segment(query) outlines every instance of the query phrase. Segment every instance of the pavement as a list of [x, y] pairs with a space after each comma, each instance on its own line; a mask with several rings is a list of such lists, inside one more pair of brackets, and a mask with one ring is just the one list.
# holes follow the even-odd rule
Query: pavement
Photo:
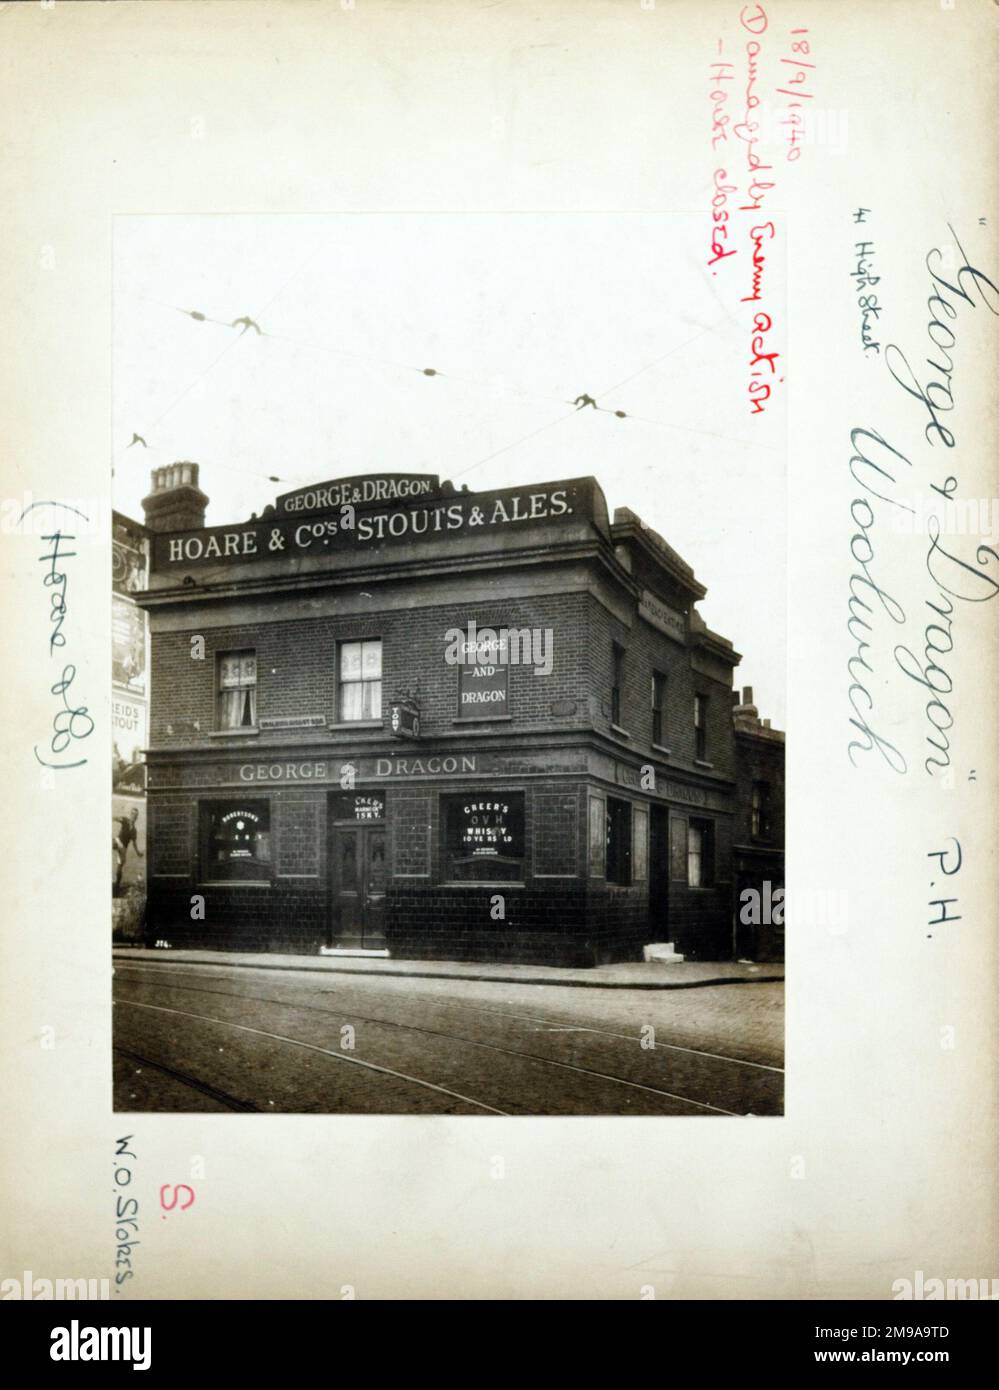
[[456, 979], [472, 982], [493, 982], [523, 985], [560, 985], [575, 988], [622, 990], [680, 990], [711, 986], [779, 982], [784, 980], [783, 964], [754, 964], [728, 961], [626, 962], [581, 969], [522, 964], [411, 960], [338, 956], [310, 956], [264, 952], [234, 952], [205, 950], [114, 946], [113, 959], [179, 963], [302, 972], [427, 979]]

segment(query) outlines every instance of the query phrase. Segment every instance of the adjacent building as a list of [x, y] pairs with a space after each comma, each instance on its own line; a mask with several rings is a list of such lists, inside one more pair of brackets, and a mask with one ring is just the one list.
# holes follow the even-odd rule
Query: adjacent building
[[740, 654], [696, 612], [706, 590], [679, 555], [627, 508], [609, 517], [601, 487], [589, 477], [475, 494], [426, 474], [384, 473], [297, 488], [245, 523], [207, 528], [196, 463], [157, 469], [144, 508], [150, 547], [149, 587], [134, 599], [149, 615], [152, 691], [147, 755], [148, 938], [184, 945], [300, 952], [340, 951], [581, 965], [640, 958], [646, 944], [668, 942], [689, 958], [727, 958], [748, 948], [737, 932], [736, 889], [765, 873], [783, 881], [783, 741], [742, 707], [733, 712], [733, 672]]
[[144, 526], [114, 511], [112, 518], [112, 677], [111, 706], [112, 752], [112, 883], [113, 913], [116, 936], [134, 938], [141, 929], [146, 879], [144, 858], [146, 830], [144, 751], [148, 741], [148, 626], [146, 614], [136, 603], [136, 595], [146, 586], [149, 544]]
[[744, 687], [741, 697], [733, 691], [733, 714], [736, 766], [736, 803], [733, 854], [733, 878], [736, 890], [735, 954], [738, 958], [765, 961], [783, 960], [784, 954], [784, 739], [784, 733], [771, 728], [769, 719], [761, 720], [753, 699], [752, 687]]

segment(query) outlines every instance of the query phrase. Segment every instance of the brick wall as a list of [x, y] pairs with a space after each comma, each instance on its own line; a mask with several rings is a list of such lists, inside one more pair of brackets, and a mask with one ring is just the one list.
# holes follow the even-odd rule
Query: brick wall
[[731, 714], [731, 678], [722, 681], [692, 670], [690, 649], [682, 647], [636, 616], [630, 627], [616, 618], [594, 597], [587, 598], [587, 645], [586, 666], [588, 689], [592, 692], [593, 726], [611, 735], [611, 694], [614, 642], [625, 649], [620, 726], [632, 736], [623, 745], [644, 757], [661, 756], [652, 749], [652, 674], [658, 670], [668, 678], [662, 743], [670, 750], [669, 766], [695, 769], [694, 695], [707, 695], [707, 759], [717, 775], [734, 777], [734, 745]]
[[293, 886], [285, 880], [276, 880], [274, 886], [264, 889], [232, 884], [224, 890], [204, 889], [205, 920], [191, 920], [191, 890], [161, 887], [151, 894], [147, 918], [147, 941], [166, 939], [176, 948], [193, 947], [222, 950], [289, 952], [313, 954], [327, 941], [326, 896], [322, 889]]
[[391, 870], [394, 875], [409, 878], [429, 878], [431, 871], [431, 823], [433, 816], [432, 806], [435, 800], [426, 790], [401, 789], [392, 793], [392, 804], [389, 810], [391, 832], [390, 839]]
[[190, 875], [191, 850], [194, 807], [186, 796], [175, 797], [150, 797], [148, 801], [148, 830], [147, 834], [148, 872], [152, 879], [157, 875]]
[[579, 828], [580, 816], [578, 796], [572, 793], [538, 793], [534, 797], [533, 859], [535, 875], [574, 876], [579, 872]]
[[[383, 708], [405, 689], [416, 691], [420, 706], [423, 737], [482, 725], [458, 719], [457, 667], [445, 663], [446, 633], [475, 619], [477, 626], [551, 629], [553, 666], [549, 676], [537, 676], [529, 664], [509, 667], [509, 703], [513, 729], [586, 724], [587, 708], [584, 698], [585, 595], [565, 594], [526, 600], [375, 613], [367, 617], [312, 617], [200, 631], [196, 625], [184, 631], [154, 631], [151, 640], [151, 743], [156, 747], [204, 742], [207, 747], [219, 742], [205, 737], [216, 728], [217, 654], [249, 648], [257, 654], [257, 718], [322, 715], [330, 724], [336, 720], [336, 645], [340, 641], [380, 636], [383, 643]], [[294, 742], [302, 735], [296, 730], [268, 730], [268, 737]], [[204, 637], [204, 659], [192, 658], [192, 638]]]
[[751, 805], [753, 782], [764, 781], [770, 786], [770, 832], [766, 837], [766, 844], [783, 850], [785, 833], [784, 810], [785, 780], [785, 744], [782, 740], [740, 732], [735, 735], [737, 790], [736, 843], [747, 845], [752, 843]]
[[[733, 894], [737, 921], [737, 954], [762, 961], [776, 961], [784, 958], [784, 924], [773, 920], [772, 906], [773, 894], [784, 885], [784, 833], [785, 746], [782, 740], [740, 731], [736, 733], [737, 781], [735, 843], [740, 847], [735, 857]], [[760, 838], [752, 835], [752, 783], [765, 781], [770, 789], [770, 812], [768, 832]], [[760, 923], [742, 923], [741, 915], [744, 903], [741, 895], [747, 889], [759, 895]], [[771, 903], [770, 921], [764, 906]]]
[[277, 801], [276, 827], [272, 825], [272, 833], [276, 830], [276, 870], [279, 877], [319, 877], [321, 870], [320, 828], [322, 807], [314, 799], [298, 801], [282, 799]]

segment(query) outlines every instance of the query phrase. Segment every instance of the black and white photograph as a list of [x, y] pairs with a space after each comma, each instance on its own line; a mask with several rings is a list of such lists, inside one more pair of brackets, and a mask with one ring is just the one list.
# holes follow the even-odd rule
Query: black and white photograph
[[[684, 1116], [780, 1115], [783, 1106], [785, 638], [784, 420], [778, 398], [756, 432], [732, 380], [743, 332], [699, 262], [699, 226], [684, 216], [436, 216], [118, 218], [115, 228], [115, 525], [140, 539], [148, 562], [120, 604], [149, 659], [138, 808], [115, 818], [115, 1106], [118, 1110]], [[767, 265], [769, 301], [782, 300], [781, 265]]]

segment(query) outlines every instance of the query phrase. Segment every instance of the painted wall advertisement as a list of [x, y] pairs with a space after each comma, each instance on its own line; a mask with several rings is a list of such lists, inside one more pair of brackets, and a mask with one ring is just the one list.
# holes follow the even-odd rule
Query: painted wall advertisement
[[144, 695], [146, 690], [145, 614], [128, 600], [115, 595], [112, 601], [112, 681], [137, 695]]
[[145, 894], [146, 815], [144, 750], [147, 742], [147, 619], [129, 596], [147, 588], [148, 544], [143, 528], [126, 517], [115, 515], [112, 534], [112, 682], [111, 709], [112, 756], [112, 854], [111, 863], [114, 935], [118, 939], [137, 939], [141, 935]]
[[112, 588], [115, 593], [125, 595], [143, 590], [147, 587], [148, 543], [142, 528], [122, 517], [116, 517], [113, 527], [112, 544]]
[[145, 765], [141, 757], [147, 741], [147, 711], [145, 702], [113, 691], [111, 705], [112, 745], [112, 789], [116, 794], [143, 795], [145, 791]]

